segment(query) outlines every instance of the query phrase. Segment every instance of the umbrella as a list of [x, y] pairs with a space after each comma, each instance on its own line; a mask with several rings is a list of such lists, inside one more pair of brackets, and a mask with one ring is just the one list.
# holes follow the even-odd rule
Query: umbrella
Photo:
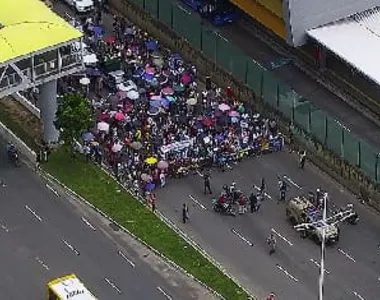
[[235, 124], [239, 122], [239, 119], [236, 117], [231, 117], [231, 122]]
[[245, 107], [243, 105], [239, 105], [238, 109], [236, 110], [241, 114], [243, 114], [245, 111]]
[[184, 92], [185, 88], [182, 84], [177, 84], [173, 85], [173, 88], [175, 92], [179, 93]]
[[162, 90], [163, 95], [168, 96], [170, 96], [174, 94], [174, 90], [172, 88], [168, 87], [167, 87], [163, 89]]
[[151, 116], [155, 116], [159, 114], [160, 112], [160, 108], [158, 107], [151, 106], [148, 111], [147, 114]]
[[105, 42], [109, 44], [114, 44], [116, 42], [116, 38], [113, 36], [109, 36], [105, 38]]
[[230, 111], [228, 115], [231, 117], [235, 117], [236, 118], [240, 117], [240, 113], [236, 111]]
[[202, 119], [202, 124], [207, 127], [209, 127], [213, 124], [213, 120], [209, 118], [206, 118]]
[[94, 68], [87, 68], [86, 70], [86, 74], [89, 76], [101, 76], [102, 74], [103, 73], [99, 70]]
[[152, 177], [149, 175], [145, 173], [144, 172], [141, 176], [141, 180], [145, 182], [148, 182], [152, 180]]
[[84, 55], [83, 58], [83, 63], [86, 65], [96, 64], [98, 61], [96, 54], [91, 54], [87, 55]]
[[230, 110], [230, 106], [224, 103], [223, 103], [219, 105], [218, 108], [219, 110], [223, 112], [228, 111]]
[[153, 191], [155, 187], [155, 184], [153, 183], [149, 183], [145, 186], [145, 190], [149, 192]]
[[152, 64], [156, 66], [157, 67], [162, 67], [163, 63], [164, 65], [164, 60], [160, 57], [158, 58], [153, 58], [152, 60]]
[[197, 104], [197, 99], [195, 98], [190, 98], [188, 99], [187, 99], [186, 103], [188, 104], [186, 105], [193, 106]]
[[131, 144], [131, 148], [133, 148], [135, 150], [140, 150], [142, 148], [142, 144], [139, 142], [136, 141]]
[[145, 161], [148, 165], [152, 165], [156, 164], [158, 160], [156, 160], [158, 159], [154, 157], [150, 157], [145, 160]]
[[113, 151], [111, 152], [117, 153], [115, 152], [120, 152], [123, 147], [123, 145], [118, 143], [116, 144], [114, 144], [111, 149]]
[[116, 93], [116, 97], [120, 100], [123, 100], [128, 97], [127, 94], [128, 96], [127, 92], [123, 91], [120, 91]]
[[99, 26], [95, 26], [94, 28], [93, 26], [93, 32], [96, 34], [94, 35], [100, 36], [104, 35], [104, 31], [103, 27]]
[[137, 100], [140, 96], [140, 95], [137, 91], [133, 90], [131, 90], [127, 92], [127, 97], [132, 100]]
[[220, 134], [218, 135], [216, 135], [215, 138], [219, 141], [223, 141], [224, 140], [224, 136]]
[[155, 68], [149, 67], [148, 66], [145, 70], [146, 75], [147, 74], [154, 75], [156, 72]]
[[160, 102], [162, 107], [166, 109], [168, 109], [170, 105], [170, 103], [167, 99], [163, 98]]
[[145, 80], [149, 82], [153, 80], [155, 79], [153, 78], [155, 78], [153, 74], [146, 74], [146, 73], [143, 75], [144, 79]]
[[170, 102], [174, 102], [178, 99], [176, 97], [172, 96], [167, 96], [166, 99]]
[[157, 108], [161, 106], [161, 101], [150, 101], [150, 106], [153, 107]]
[[169, 165], [168, 162], [164, 161], [159, 161], [157, 165], [158, 169], [163, 170], [167, 169]]
[[159, 44], [158, 41], [151, 40], [151, 41], [146, 42], [146, 44], [145, 44], [148, 51], [155, 51], [159, 48]]
[[90, 84], [91, 82], [89, 78], [88, 77], [85, 77], [81, 78], [79, 82], [81, 83], [79, 84], [86, 86]]
[[84, 133], [82, 136], [82, 139], [86, 142], [93, 140], [95, 137], [93, 133], [89, 132], [86, 132], [88, 133]]
[[150, 100], [155, 101], [161, 101], [162, 99], [162, 97], [160, 96], [154, 95], [156, 96], [152, 96], [151, 95]]
[[181, 83], [186, 84], [188, 84], [192, 81], [192, 77], [188, 74], [187, 75], [186, 73], [182, 75], [181, 78]]
[[97, 124], [97, 128], [99, 131], [103, 131], [108, 132], [109, 130], [110, 125], [108, 123], [104, 122], [100, 122]]
[[114, 120], [120, 121], [124, 121], [125, 119], [125, 115], [121, 112], [117, 112], [114, 117], [116, 119]]

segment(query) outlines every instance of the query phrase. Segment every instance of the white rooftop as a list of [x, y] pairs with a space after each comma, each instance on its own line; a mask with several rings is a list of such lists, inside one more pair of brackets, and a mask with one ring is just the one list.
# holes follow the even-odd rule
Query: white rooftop
[[54, 291], [61, 299], [70, 300], [97, 300], [93, 294], [89, 291], [79, 279], [75, 277], [66, 278], [61, 281], [55, 283], [50, 285], [50, 289]]
[[378, 63], [380, 50], [380, 7], [375, 8], [329, 24], [316, 28], [307, 31], [307, 34], [359, 71], [380, 85], [380, 68]]

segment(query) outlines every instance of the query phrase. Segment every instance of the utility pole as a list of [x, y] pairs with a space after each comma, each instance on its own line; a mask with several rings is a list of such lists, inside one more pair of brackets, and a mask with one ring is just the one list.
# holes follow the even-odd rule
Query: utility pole
[[299, 231], [306, 230], [313, 226], [322, 222], [322, 228], [321, 226], [322, 231], [321, 252], [320, 268], [319, 283], [319, 295], [318, 299], [323, 300], [324, 292], [324, 287], [325, 265], [325, 259], [326, 237], [326, 228], [329, 226], [335, 226], [339, 223], [349, 218], [355, 214], [353, 211], [345, 211], [339, 212], [328, 218], [327, 217], [327, 205], [328, 193], [326, 192], [323, 197], [323, 207], [322, 220], [317, 220], [316, 222], [308, 223], [304, 223], [294, 226], [295, 229]]

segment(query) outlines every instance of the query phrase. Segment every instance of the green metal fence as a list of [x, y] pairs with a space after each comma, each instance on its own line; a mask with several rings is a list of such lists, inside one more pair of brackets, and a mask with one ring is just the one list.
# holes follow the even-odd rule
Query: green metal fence
[[194, 47], [198, 49], [236, 78], [249, 87], [268, 104], [280, 112], [291, 121], [326, 146], [332, 151], [352, 164], [356, 165], [374, 180], [380, 181], [380, 167], [378, 155], [376, 149], [356, 137], [339, 122], [317, 107], [275, 77], [271, 73], [247, 56], [238, 48], [234, 46], [224, 37], [213, 28], [205, 25], [197, 15], [175, 1], [145, 0], [128, 0], [140, 6], [167, 25], [184, 38]]

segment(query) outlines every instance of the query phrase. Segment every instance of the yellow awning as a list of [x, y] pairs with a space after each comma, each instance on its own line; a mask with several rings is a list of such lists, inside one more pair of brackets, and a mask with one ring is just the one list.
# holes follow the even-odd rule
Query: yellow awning
[[40, 0], [0, 0], [0, 64], [23, 56], [73, 40], [81, 37], [82, 33], [70, 25], [52, 11]]

